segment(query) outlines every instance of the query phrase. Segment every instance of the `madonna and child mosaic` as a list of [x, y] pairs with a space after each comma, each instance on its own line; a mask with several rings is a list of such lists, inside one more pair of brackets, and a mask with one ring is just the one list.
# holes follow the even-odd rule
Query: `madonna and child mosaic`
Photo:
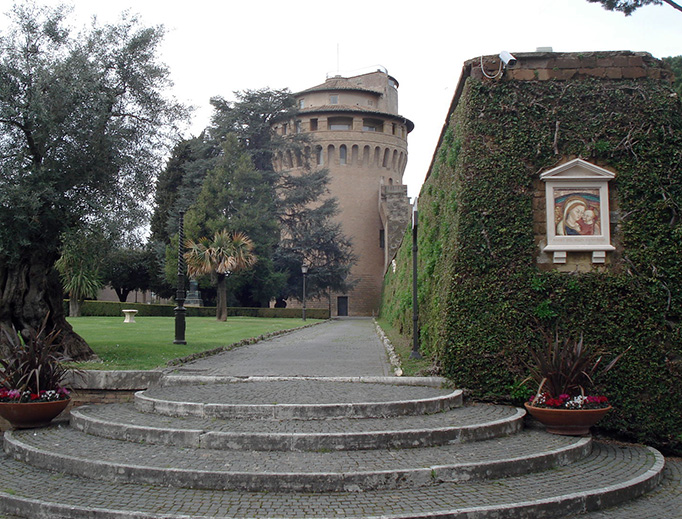
[[600, 236], [602, 233], [600, 225], [600, 213], [601, 209], [600, 190], [598, 189], [554, 188], [554, 220], [556, 236]]

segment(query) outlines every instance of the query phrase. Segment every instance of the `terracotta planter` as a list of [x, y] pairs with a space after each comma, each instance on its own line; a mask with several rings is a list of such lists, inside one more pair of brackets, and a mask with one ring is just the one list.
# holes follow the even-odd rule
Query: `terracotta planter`
[[12, 402], [0, 402], [0, 416], [6, 420], [16, 429], [42, 427], [47, 425], [56, 417], [68, 406], [70, 399], [61, 400], [46, 402], [28, 402], [24, 403]]
[[611, 406], [599, 409], [578, 409], [574, 410], [545, 408], [535, 407], [526, 403], [525, 407], [530, 414], [545, 426], [547, 432], [554, 434], [578, 436], [588, 435], [590, 432], [590, 427], [595, 424], [611, 410]]

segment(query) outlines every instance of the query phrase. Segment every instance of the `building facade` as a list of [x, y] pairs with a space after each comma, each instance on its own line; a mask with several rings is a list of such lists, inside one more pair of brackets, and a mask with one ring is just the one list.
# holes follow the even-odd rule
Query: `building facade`
[[[319, 306], [331, 305], [331, 315], [377, 315], [380, 305], [383, 275], [397, 248], [410, 218], [410, 206], [406, 187], [401, 181], [407, 162], [407, 136], [414, 126], [412, 122], [398, 114], [398, 82], [383, 69], [369, 73], [350, 77], [331, 76], [322, 84], [295, 94], [299, 111], [294, 121], [278, 123], [273, 129], [281, 135], [305, 132], [312, 134], [313, 143], [311, 151], [313, 163], [330, 171], [329, 193], [338, 200], [339, 208], [338, 220], [341, 224], [345, 235], [350, 238], [357, 261], [351, 272], [351, 280], [356, 283], [352, 291], [344, 294], [331, 294], [331, 301], [318, 301]], [[276, 168], [296, 168], [295, 161], [283, 157], [276, 161]]]

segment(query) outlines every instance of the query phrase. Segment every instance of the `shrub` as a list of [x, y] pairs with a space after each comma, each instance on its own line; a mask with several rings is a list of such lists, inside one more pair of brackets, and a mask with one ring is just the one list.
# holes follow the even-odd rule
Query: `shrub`
[[[133, 303], [126, 303], [106, 301], [92, 301], [88, 300], [83, 303], [81, 310], [81, 316], [122, 316], [122, 310], [127, 309], [139, 310], [137, 316], [156, 316], [173, 317], [175, 305]], [[273, 318], [301, 318], [301, 309], [289, 308], [252, 308], [228, 307], [228, 316], [239, 316]], [[216, 313], [215, 307], [195, 307], [186, 307], [186, 317], [215, 317]], [[313, 319], [329, 319], [329, 309], [306, 309], [306, 317]], [[68, 299], [63, 303], [68, 309]]]

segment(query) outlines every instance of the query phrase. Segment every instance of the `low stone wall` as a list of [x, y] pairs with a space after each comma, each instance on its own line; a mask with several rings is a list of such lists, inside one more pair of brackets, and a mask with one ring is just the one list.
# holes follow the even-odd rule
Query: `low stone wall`
[[91, 403], [97, 404], [102, 403], [118, 403], [131, 401], [135, 392], [159, 384], [164, 374], [160, 371], [84, 371], [71, 375], [66, 384], [73, 389], [72, 396], [72, 406], [76, 406]]

